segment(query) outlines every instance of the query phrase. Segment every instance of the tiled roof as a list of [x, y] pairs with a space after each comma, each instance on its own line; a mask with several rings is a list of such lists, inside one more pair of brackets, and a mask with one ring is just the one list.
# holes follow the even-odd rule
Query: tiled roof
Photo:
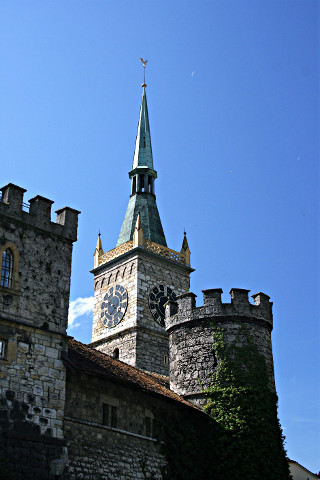
[[158, 395], [167, 399], [189, 407], [198, 411], [202, 411], [199, 408], [188, 402], [165, 386], [168, 382], [167, 377], [146, 372], [115, 359], [110, 356], [83, 344], [78, 341], [69, 338], [68, 343], [69, 346], [67, 359], [64, 359], [68, 366], [71, 368], [89, 375], [107, 379], [112, 382], [124, 384], [131, 388], [143, 391], [147, 393]]

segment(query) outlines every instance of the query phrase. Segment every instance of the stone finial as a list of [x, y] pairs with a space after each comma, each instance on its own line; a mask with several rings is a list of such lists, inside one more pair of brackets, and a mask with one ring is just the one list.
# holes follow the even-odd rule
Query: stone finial
[[94, 268], [98, 267], [99, 265], [99, 258], [104, 252], [102, 247], [101, 236], [100, 232], [99, 231], [96, 247], [94, 253]]
[[36, 215], [39, 219], [41, 216], [41, 221], [45, 223], [50, 222], [51, 220], [51, 207], [54, 202], [53, 201], [39, 195], [37, 195], [37, 196], [29, 200], [30, 208], [29, 213], [32, 215]]
[[66, 234], [72, 241], [76, 241], [77, 239], [78, 216], [81, 212], [77, 210], [73, 209], [69, 207], [65, 207], [60, 209], [55, 212], [57, 214], [56, 221], [57, 224], [64, 225]]
[[188, 265], [190, 265], [190, 257], [191, 253], [189, 248], [187, 239], [186, 234], [186, 232], [184, 232], [184, 236], [182, 245], [181, 252], [182, 253], [185, 255], [185, 263]]
[[191, 310], [196, 307], [196, 296], [198, 296], [191, 292], [188, 292], [179, 296], [178, 295], [177, 301], [180, 309], [183, 311]]
[[22, 210], [23, 196], [26, 191], [26, 189], [24, 189], [11, 183], [10, 183], [5, 186], [1, 188], [2, 194], [2, 202], [9, 204], [10, 211], [14, 213], [20, 213]]
[[248, 294], [250, 291], [250, 290], [238, 288], [232, 288], [229, 293], [230, 293], [231, 299], [232, 304], [236, 305], [244, 303], [248, 304], [249, 302], [248, 298]]
[[264, 306], [269, 305], [269, 303], [270, 297], [267, 295], [261, 292], [251, 295], [256, 305], [259, 305]]
[[138, 214], [134, 231], [133, 236], [133, 243], [134, 247], [143, 246], [144, 242], [144, 235], [141, 220], [140, 212], [138, 212]]
[[203, 294], [203, 305], [205, 306], [212, 305], [221, 304], [221, 295], [224, 291], [220, 288], [216, 288], [214, 289], [210, 289], [202, 290]]
[[258, 292], [258, 293], [252, 295], [251, 297], [252, 297], [254, 301], [256, 306], [260, 307], [266, 316], [269, 320], [272, 326], [273, 324], [273, 315], [272, 310], [273, 302], [270, 302], [270, 297], [262, 292]]
[[178, 312], [178, 303], [174, 301], [170, 300], [169, 300], [165, 303], [164, 308], [165, 306], [165, 319], [167, 320]]

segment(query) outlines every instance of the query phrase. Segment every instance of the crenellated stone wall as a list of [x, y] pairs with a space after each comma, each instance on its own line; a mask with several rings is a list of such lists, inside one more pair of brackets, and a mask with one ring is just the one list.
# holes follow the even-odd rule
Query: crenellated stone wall
[[77, 220], [79, 212], [68, 207], [57, 211], [57, 223], [51, 222], [50, 215], [52, 201], [39, 196], [30, 200], [30, 212], [25, 212], [22, 208], [23, 194], [25, 190], [11, 184], [2, 188], [2, 200], [0, 204], [0, 257], [8, 247], [13, 252], [14, 274], [12, 284], [8, 287], [0, 286], [0, 317], [26, 324], [44, 328], [64, 334], [66, 330], [68, 313], [71, 269], [72, 243], [77, 239]]
[[195, 296], [192, 292], [179, 297], [177, 302], [168, 302], [166, 309], [166, 329], [169, 334], [170, 366], [170, 389], [199, 405], [204, 403], [203, 389], [209, 386], [211, 376], [214, 372], [217, 365], [217, 361], [213, 348], [213, 327], [217, 326], [223, 329], [225, 342], [230, 343], [247, 341], [240, 333], [241, 325], [245, 324], [248, 332], [261, 353], [265, 358], [270, 380], [270, 387], [275, 391], [271, 334], [273, 322], [272, 311], [272, 305], [267, 295], [260, 293], [253, 295], [255, 305], [250, 304], [248, 300], [248, 290], [234, 288], [230, 291], [231, 303], [221, 303], [222, 289], [203, 290], [203, 306], [196, 307]]
[[42, 480], [52, 478], [50, 471], [50, 461], [58, 459], [67, 461], [67, 450], [63, 429], [66, 383], [66, 370], [62, 359], [67, 351], [67, 338], [66, 334], [69, 298], [71, 267], [72, 243], [77, 239], [77, 220], [79, 212], [68, 207], [57, 211], [57, 224], [50, 221], [52, 201], [40, 196], [30, 199], [29, 211], [23, 210], [23, 195], [25, 190], [11, 183], [2, 188], [2, 197], [0, 203], [0, 275], [3, 269], [2, 260], [3, 255], [9, 248], [12, 259], [12, 280], [0, 282], [0, 342], [1, 346], [0, 365], [0, 442], [2, 457], [17, 480]]

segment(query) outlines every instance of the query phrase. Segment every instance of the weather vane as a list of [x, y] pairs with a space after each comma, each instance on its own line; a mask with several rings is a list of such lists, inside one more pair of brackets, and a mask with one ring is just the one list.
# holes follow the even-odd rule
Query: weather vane
[[144, 81], [142, 85], [144, 87], [146, 87], [145, 78], [145, 69], [147, 62], [147, 60], [143, 60], [141, 57], [140, 60], [142, 62], [144, 69]]

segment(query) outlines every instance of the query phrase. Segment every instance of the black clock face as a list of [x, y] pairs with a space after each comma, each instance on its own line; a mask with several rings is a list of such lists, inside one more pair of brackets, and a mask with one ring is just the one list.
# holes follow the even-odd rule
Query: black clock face
[[168, 300], [175, 301], [177, 298], [175, 292], [168, 286], [160, 285], [153, 287], [149, 295], [149, 307], [154, 319], [162, 326], [165, 326], [164, 317], [165, 319], [165, 310], [164, 305]]
[[128, 295], [126, 289], [118, 284], [110, 288], [104, 296], [101, 306], [101, 320], [104, 325], [109, 328], [115, 327], [121, 321], [124, 316], [127, 307], [128, 299]]

